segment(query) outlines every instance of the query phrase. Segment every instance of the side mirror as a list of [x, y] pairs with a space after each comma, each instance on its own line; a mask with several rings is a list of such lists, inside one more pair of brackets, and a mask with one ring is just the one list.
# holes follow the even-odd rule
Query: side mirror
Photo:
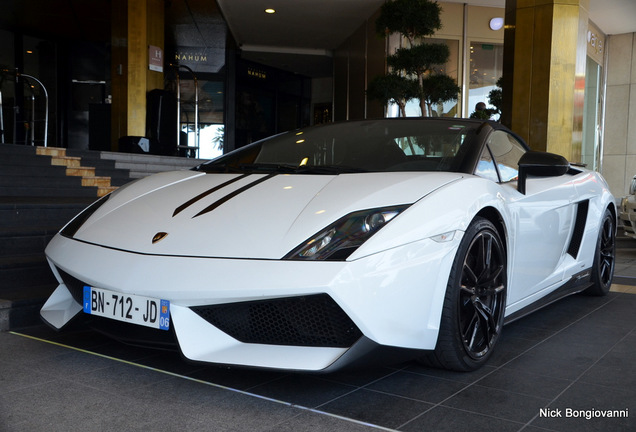
[[519, 160], [518, 183], [518, 191], [524, 195], [526, 192], [526, 181], [528, 175], [547, 177], [554, 177], [563, 175], [569, 170], [570, 166], [569, 162], [562, 156], [556, 154], [544, 152], [530, 151], [524, 154]]

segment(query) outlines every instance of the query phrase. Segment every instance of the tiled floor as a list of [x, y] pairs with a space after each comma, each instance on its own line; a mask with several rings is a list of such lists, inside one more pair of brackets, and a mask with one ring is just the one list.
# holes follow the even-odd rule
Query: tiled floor
[[424, 367], [414, 362], [327, 375], [298, 374], [214, 367], [183, 362], [177, 354], [124, 346], [84, 329], [57, 334], [43, 326], [0, 334], [0, 432], [36, 431], [224, 431], [366, 431], [389, 430], [412, 431], [636, 431], [636, 249], [622, 249], [617, 267], [617, 281], [608, 297], [572, 296], [507, 326], [489, 364], [475, 373], [454, 373]]

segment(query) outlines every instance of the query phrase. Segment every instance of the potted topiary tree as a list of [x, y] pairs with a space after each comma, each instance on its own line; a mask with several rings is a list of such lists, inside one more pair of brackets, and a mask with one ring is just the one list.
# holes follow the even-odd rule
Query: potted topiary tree
[[424, 42], [423, 38], [432, 35], [441, 28], [440, 12], [441, 8], [437, 2], [430, 0], [389, 0], [382, 6], [379, 17], [376, 21], [376, 31], [382, 38], [397, 32], [407, 41], [407, 46], [400, 48], [387, 57], [387, 63], [390, 68], [388, 75], [374, 78], [369, 84], [367, 94], [371, 99], [380, 100], [383, 104], [398, 103], [401, 115], [405, 116], [405, 104], [412, 99], [419, 99], [422, 116], [431, 116], [433, 104], [456, 100], [460, 89], [453, 78], [436, 70], [434, 66], [446, 63], [450, 55], [449, 49], [445, 44]]

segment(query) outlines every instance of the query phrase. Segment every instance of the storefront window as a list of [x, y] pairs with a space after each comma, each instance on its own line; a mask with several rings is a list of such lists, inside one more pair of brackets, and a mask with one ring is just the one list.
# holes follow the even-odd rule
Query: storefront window
[[198, 86], [198, 147], [197, 145], [195, 127], [195, 94], [194, 81], [190, 79], [181, 80], [181, 131], [187, 135], [187, 146], [197, 150], [193, 156], [203, 159], [212, 159], [223, 154], [224, 124], [224, 80], [220, 79], [198, 79]]
[[601, 87], [602, 67], [591, 58], [587, 57], [585, 87], [583, 134], [581, 154], [581, 162], [586, 165], [589, 169], [595, 170], [599, 170], [599, 157], [600, 153], [599, 144], [599, 124], [601, 108]]
[[[459, 83], [458, 77], [459, 65], [459, 41], [451, 39], [440, 39], [426, 38], [425, 43], [438, 43], [445, 44], [449, 47], [450, 55], [446, 64], [433, 66], [433, 73], [443, 73], [453, 78]], [[434, 117], [458, 117], [460, 112], [460, 95], [457, 95], [458, 99], [453, 101], [446, 102], [443, 104], [434, 104], [432, 108]], [[406, 117], [421, 116], [421, 110], [419, 100], [415, 99], [410, 101], [406, 105]], [[388, 107], [388, 117], [400, 117], [398, 105], [393, 104]], [[395, 38], [390, 38], [390, 48], [394, 51], [397, 47]]]
[[503, 44], [487, 43], [472, 41], [469, 47], [470, 52], [468, 104], [466, 110], [468, 116], [475, 111], [475, 107], [478, 103], [482, 102], [486, 104], [488, 108], [495, 109], [488, 101], [488, 94], [497, 87], [496, 82], [502, 76], [503, 66]]

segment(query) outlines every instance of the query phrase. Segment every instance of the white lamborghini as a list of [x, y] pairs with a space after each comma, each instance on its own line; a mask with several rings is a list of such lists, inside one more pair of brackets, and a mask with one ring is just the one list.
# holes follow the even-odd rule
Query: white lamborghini
[[459, 119], [408, 118], [337, 123], [284, 133], [246, 146], [187, 171], [163, 173], [130, 183], [91, 205], [63, 228], [49, 244], [45, 252], [59, 284], [40, 312], [44, 321], [58, 330], [79, 316], [99, 330], [127, 342], [177, 348], [189, 360], [221, 364], [309, 371], [331, 371], [355, 362], [372, 359], [403, 359], [405, 354], [439, 367], [465, 371], [481, 367], [491, 355], [505, 324], [566, 295], [584, 291], [594, 295], [607, 294], [613, 278], [617, 208], [606, 183], [599, 174], [568, 163], [562, 156], [530, 151], [519, 137], [495, 122]]

